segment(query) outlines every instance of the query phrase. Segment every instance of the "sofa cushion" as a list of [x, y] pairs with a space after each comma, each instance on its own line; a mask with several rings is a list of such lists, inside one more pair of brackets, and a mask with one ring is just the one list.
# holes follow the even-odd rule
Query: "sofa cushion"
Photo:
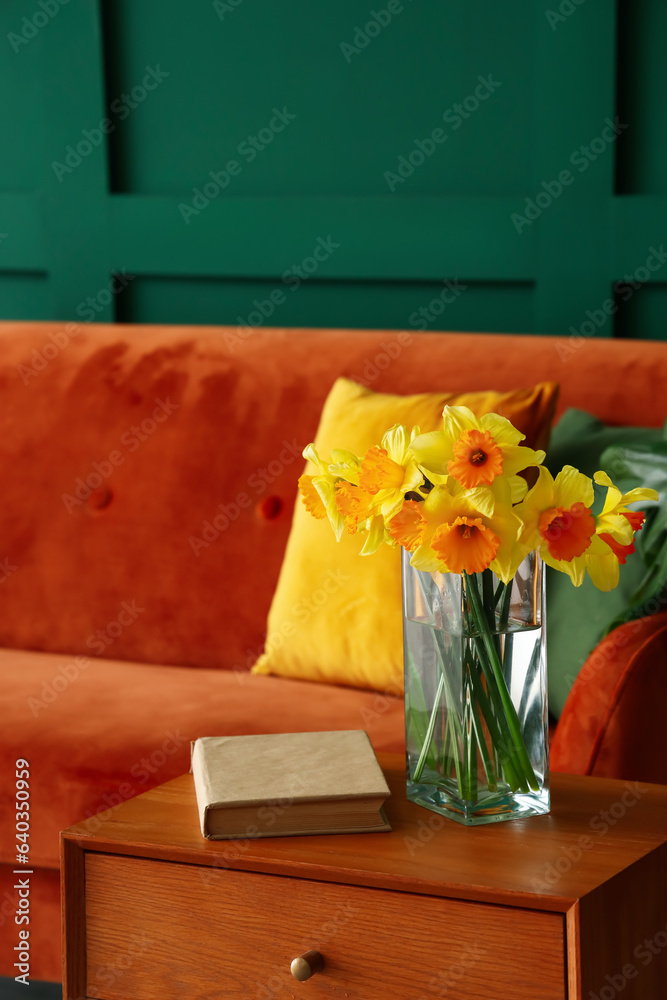
[[[82, 668], [74, 659], [57, 655], [0, 650], [0, 671], [4, 679], [0, 692], [0, 766], [4, 775], [13, 773], [16, 756], [23, 755], [30, 761], [31, 805], [30, 860], [34, 866], [58, 866], [58, 832], [75, 822], [98, 813], [189, 770], [189, 742], [200, 736], [366, 728], [377, 751], [403, 752], [403, 699], [330, 686], [325, 695], [320, 685], [228, 671], [157, 666], [99, 659]], [[0, 799], [0, 863], [13, 861], [14, 802], [6, 796]]]
[[267, 616], [287, 540], [303, 446], [314, 438], [323, 402], [337, 376], [346, 375], [380, 391], [404, 393], [506, 389], [552, 379], [564, 382], [563, 406], [584, 406], [602, 419], [659, 425], [664, 403], [654, 387], [667, 380], [667, 351], [664, 344], [590, 339], [569, 347], [568, 338], [344, 330], [296, 330], [69, 324], [55, 323], [0, 323], [0, 477], [4, 486], [0, 518], [3, 570], [0, 645], [149, 662], [229, 668], [251, 666], [262, 651]]
[[555, 771], [667, 784], [667, 745], [664, 720], [667, 716], [667, 686], [664, 681], [667, 661], [667, 611], [624, 624], [605, 637], [586, 660], [569, 694], [550, 749], [550, 766]]
[[[268, 620], [266, 650], [253, 669], [257, 672], [397, 692], [403, 690], [403, 664], [400, 548], [382, 545], [374, 555], [362, 559], [359, 554], [363, 539], [360, 534], [352, 536], [345, 533], [338, 542], [327, 520], [313, 519], [299, 498], [295, 506], [291, 533]], [[546, 448], [559, 387], [551, 382], [509, 392], [431, 393], [405, 396], [377, 392], [342, 377], [336, 381], [325, 403], [314, 445], [326, 461], [334, 448], [341, 448], [362, 456], [393, 425], [419, 426], [424, 433], [442, 427], [442, 410], [448, 404], [468, 406], [478, 414], [496, 411], [510, 419], [525, 435], [529, 446]], [[306, 473], [317, 474], [315, 466], [308, 463]]]

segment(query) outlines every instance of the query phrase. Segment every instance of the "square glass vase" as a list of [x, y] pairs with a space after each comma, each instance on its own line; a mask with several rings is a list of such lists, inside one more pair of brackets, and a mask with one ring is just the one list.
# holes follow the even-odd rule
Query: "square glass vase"
[[549, 812], [545, 594], [545, 575], [539, 555], [531, 552], [506, 586], [489, 570], [474, 574], [430, 573], [414, 569], [403, 551], [403, 608], [407, 797], [415, 803], [465, 825], [477, 825], [542, 814]]

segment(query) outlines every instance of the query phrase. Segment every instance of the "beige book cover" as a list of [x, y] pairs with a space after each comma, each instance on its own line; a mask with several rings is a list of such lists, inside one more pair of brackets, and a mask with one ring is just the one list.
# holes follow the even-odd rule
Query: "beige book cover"
[[366, 732], [362, 730], [199, 738], [192, 745], [192, 769], [203, 836], [208, 839], [279, 836], [301, 834], [383, 831], [391, 829], [381, 808], [390, 792]]

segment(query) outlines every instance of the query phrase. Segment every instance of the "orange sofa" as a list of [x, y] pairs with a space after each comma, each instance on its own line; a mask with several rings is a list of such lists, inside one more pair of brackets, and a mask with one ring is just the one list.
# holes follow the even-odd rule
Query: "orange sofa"
[[[386, 694], [248, 674], [262, 648], [266, 619], [290, 527], [302, 449], [314, 436], [323, 402], [336, 376], [345, 375], [384, 392], [513, 389], [553, 378], [562, 384], [559, 408], [584, 407], [607, 422], [659, 426], [665, 418], [666, 344], [519, 336], [355, 331], [113, 326], [48, 323], [0, 323], [0, 376], [4, 400], [0, 449], [3, 490], [0, 562], [1, 762], [2, 769], [0, 925], [13, 925], [15, 858], [13, 776], [17, 758], [30, 763], [32, 896], [31, 909], [32, 978], [60, 979], [58, 831], [86, 816], [92, 816], [188, 769], [190, 739], [200, 735], [366, 727], [377, 750], [403, 750], [402, 701]], [[642, 642], [664, 657], [667, 622], [659, 615], [608, 655], [607, 686], [619, 695], [610, 732], [600, 730], [600, 716], [612, 710], [583, 700], [586, 719], [568, 702], [554, 747], [553, 766], [661, 780], [661, 771], [628, 774], [647, 763], [642, 748], [658, 752], [642, 730], [638, 745], [632, 725], [638, 699], [623, 702], [619, 692], [634, 691], [626, 676]], [[1, 932], [0, 974], [12, 975], [14, 933]], [[653, 682], [652, 697], [666, 699], [658, 684]]]

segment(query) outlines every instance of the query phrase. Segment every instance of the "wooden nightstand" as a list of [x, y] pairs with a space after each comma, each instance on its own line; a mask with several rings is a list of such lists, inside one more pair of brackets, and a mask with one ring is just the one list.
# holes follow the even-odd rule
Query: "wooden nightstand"
[[[622, 996], [623, 1000], [663, 1000], [667, 995], [667, 787], [552, 775], [552, 813], [548, 816], [468, 829], [406, 802], [402, 758], [380, 757], [393, 794], [386, 807], [392, 833], [208, 842], [201, 838], [191, 775], [185, 775], [123, 804], [102, 821], [96, 816], [62, 834], [65, 1000], [181, 1000], [328, 998], [332, 1000], [429, 1000], [440, 996], [475, 1000], [589, 1000]], [[325, 967], [306, 982], [297, 982], [290, 974], [290, 961], [311, 949], [322, 953]]]

